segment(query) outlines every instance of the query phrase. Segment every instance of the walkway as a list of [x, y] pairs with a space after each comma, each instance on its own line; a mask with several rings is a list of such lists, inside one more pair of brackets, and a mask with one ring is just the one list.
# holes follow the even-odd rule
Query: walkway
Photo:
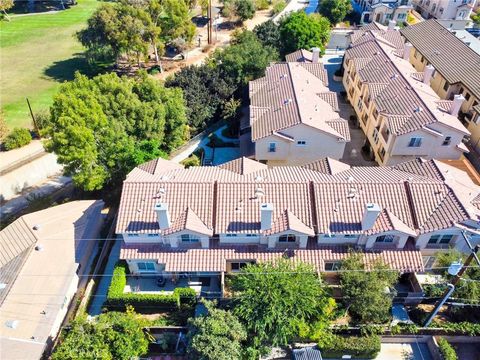
[[[108, 289], [110, 285], [114, 268], [119, 258], [122, 241], [121, 239], [117, 239], [114, 244], [111, 250], [109, 255], [107, 264], [104, 270], [103, 274], [99, 275], [100, 281], [97, 287], [94, 295], [92, 295], [93, 298], [88, 310], [88, 314], [91, 316], [95, 316], [100, 314], [107, 295]], [[98, 278], [95, 280], [98, 281]]]
[[306, 7], [308, 3], [308, 0], [290, 0], [285, 8], [273, 18], [273, 21], [277, 23], [283, 16], [288, 14], [292, 12], [295, 12], [302, 9]]
[[414, 343], [381, 343], [381, 350], [375, 360], [433, 360], [433, 358], [429, 351], [426, 343], [412, 342]]

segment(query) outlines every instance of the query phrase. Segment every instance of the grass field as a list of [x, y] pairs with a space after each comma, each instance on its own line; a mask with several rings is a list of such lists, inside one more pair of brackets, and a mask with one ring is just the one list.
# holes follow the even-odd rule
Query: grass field
[[31, 120], [25, 98], [29, 98], [34, 112], [46, 109], [51, 105], [53, 95], [63, 81], [72, 79], [76, 70], [87, 72], [87, 65], [82, 55], [83, 49], [81, 45], [74, 36], [77, 31], [85, 27], [86, 21], [100, 3], [95, 0], [78, 0], [78, 4], [66, 10], [57, 12], [13, 17], [10, 22], [4, 21], [0, 22], [0, 55], [1, 75], [0, 79], [1, 103], [7, 124], [11, 128], [18, 126], [30, 126]]

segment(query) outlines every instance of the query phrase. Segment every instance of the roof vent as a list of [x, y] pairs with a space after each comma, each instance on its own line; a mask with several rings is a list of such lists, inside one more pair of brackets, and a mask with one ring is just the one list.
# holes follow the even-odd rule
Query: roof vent
[[33, 227], [33, 230], [38, 230], [42, 227], [38, 224], [35, 224]]
[[168, 181], [169, 179], [170, 178], [166, 175], [162, 175], [160, 179], [163, 181]]
[[398, 78], [398, 74], [394, 73], [396, 74], [393, 74], [390, 78], [390, 79], [394, 79]]
[[256, 198], [263, 197], [265, 194], [264, 190], [260, 187], [257, 187], [255, 191], [255, 196]]
[[419, 106], [417, 106], [414, 111], [416, 113], [420, 113], [423, 109]]
[[353, 187], [352, 186], [349, 190], [348, 195], [347, 193], [347, 198], [352, 199], [356, 197], [357, 189]]
[[291, 98], [286, 99], [284, 101], [284, 105], [287, 105], [293, 101]]
[[255, 179], [256, 182], [262, 182], [264, 180], [262, 176], [256, 176]]
[[7, 285], [6, 283], [0, 283], [0, 290], [5, 289]]
[[436, 55], [440, 55], [440, 51], [439, 50], [435, 50], [434, 53]]
[[17, 320], [8, 320], [5, 322], [5, 326], [12, 329], [16, 329], [19, 323], [19, 321]]
[[40, 251], [39, 252], [44, 250], [43, 245], [39, 245], [41, 244], [35, 246], [35, 248], [36, 251]]
[[162, 187], [161, 187], [156, 194], [156, 197], [160, 197], [166, 193], [166, 189]]

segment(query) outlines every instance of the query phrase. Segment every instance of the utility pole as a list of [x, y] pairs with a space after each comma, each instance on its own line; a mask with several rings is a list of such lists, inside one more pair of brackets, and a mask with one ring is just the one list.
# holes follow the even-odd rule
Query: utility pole
[[26, 98], [26, 99], [29, 109], [33, 124], [36, 132], [39, 137], [40, 137], [40, 132], [35, 118], [33, 112], [28, 98]]
[[208, 39], [208, 43], [209, 45], [213, 43], [212, 32], [213, 21], [212, 2], [213, 1], [209, 0], [207, 13], [208, 19], [207, 33]]
[[480, 266], [480, 261], [476, 253], [480, 250], [480, 244], [473, 247], [468, 239], [465, 231], [463, 231], [462, 234], [470, 249], [471, 253], [461, 268], [456, 274], [452, 281], [447, 285], [448, 287], [442, 295], [440, 302], [436, 305], [433, 311], [429, 316], [425, 322], [424, 327], [428, 327], [440, 309], [448, 299], [451, 295], [455, 289], [456, 284], [461, 280], [461, 277], [467, 269], [472, 261], [475, 259], [478, 265]]

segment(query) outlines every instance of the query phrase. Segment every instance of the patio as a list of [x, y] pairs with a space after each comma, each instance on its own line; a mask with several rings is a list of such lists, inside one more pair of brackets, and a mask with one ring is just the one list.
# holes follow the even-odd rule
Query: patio
[[125, 293], [131, 292], [148, 294], [163, 293], [172, 293], [177, 288], [185, 288], [189, 287], [195, 289], [198, 295], [206, 298], [221, 297], [221, 287], [220, 276], [197, 276], [183, 275], [177, 278], [175, 282], [171, 276], [166, 277], [166, 282], [161, 286], [157, 284], [158, 275], [144, 275], [139, 277], [132, 276], [127, 278], [127, 284], [124, 290]]

